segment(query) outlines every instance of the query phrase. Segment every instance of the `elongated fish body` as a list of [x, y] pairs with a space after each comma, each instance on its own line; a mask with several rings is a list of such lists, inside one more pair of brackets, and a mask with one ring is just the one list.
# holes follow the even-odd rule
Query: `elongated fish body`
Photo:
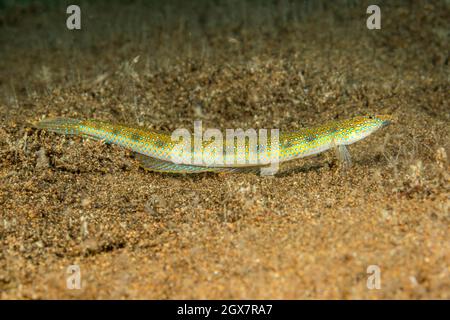
[[[319, 153], [333, 148], [338, 151], [338, 156], [345, 162], [350, 163], [350, 156], [345, 146], [361, 140], [377, 130], [389, 124], [391, 120], [390, 116], [363, 116], [350, 119], [330, 122], [323, 125], [302, 129], [298, 131], [280, 133], [278, 139], [273, 142], [270, 135], [265, 143], [256, 143], [256, 148], [250, 146], [247, 139], [242, 146], [233, 140], [232, 149], [227, 149], [224, 142], [222, 150], [224, 158], [228, 155], [245, 157], [244, 163], [216, 164], [212, 161], [207, 161], [208, 165], [201, 163], [181, 163], [174, 161], [173, 157], [182, 142], [172, 139], [171, 133], [163, 133], [132, 126], [119, 125], [97, 120], [81, 120], [66, 118], [46, 119], [38, 123], [35, 127], [62, 134], [82, 136], [121, 146], [134, 151], [144, 168], [154, 171], [176, 173], [221, 172], [244, 171], [255, 171], [265, 166], [259, 163], [249, 162], [248, 159], [259, 159], [264, 156], [270, 158], [276, 162], [283, 162]], [[183, 150], [189, 159], [195, 159], [199, 154], [203, 156], [211, 141], [202, 141], [200, 147], [191, 147]], [[190, 145], [195, 145], [193, 136], [190, 136]], [[276, 149], [271, 143], [278, 143]]]

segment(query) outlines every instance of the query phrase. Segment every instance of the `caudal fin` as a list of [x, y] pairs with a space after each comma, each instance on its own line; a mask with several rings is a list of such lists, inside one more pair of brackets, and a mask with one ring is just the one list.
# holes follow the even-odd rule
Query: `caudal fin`
[[78, 134], [78, 126], [83, 120], [79, 120], [70, 118], [55, 118], [51, 119], [45, 119], [34, 125], [36, 128], [43, 129], [54, 132], [62, 134], [73, 135]]

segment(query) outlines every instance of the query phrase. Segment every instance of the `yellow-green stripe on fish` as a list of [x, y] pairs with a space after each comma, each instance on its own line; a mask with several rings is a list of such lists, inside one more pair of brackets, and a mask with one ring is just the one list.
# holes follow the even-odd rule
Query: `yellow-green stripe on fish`
[[[148, 170], [171, 173], [227, 172], [255, 171], [268, 165], [266, 164], [229, 164], [215, 165], [174, 163], [172, 156], [174, 148], [181, 142], [177, 140], [173, 141], [170, 133], [162, 133], [133, 126], [119, 125], [97, 120], [80, 120], [68, 118], [56, 118], [54, 119], [46, 119], [38, 123], [35, 127], [62, 134], [82, 136], [91, 138], [124, 147], [135, 152], [143, 167]], [[322, 125], [306, 128], [292, 132], [280, 132], [278, 142], [278, 148], [272, 148], [270, 137], [265, 148], [258, 144], [256, 149], [249, 148], [247, 140], [245, 147], [245, 159], [255, 156], [258, 160], [261, 152], [266, 152], [268, 148], [272, 153], [272, 159], [276, 159], [279, 163], [319, 153], [333, 148], [338, 151], [338, 155], [345, 163], [350, 164], [350, 156], [345, 146], [363, 139], [391, 122], [392, 118], [386, 115], [378, 115], [376, 116], [361, 116], [348, 119], [328, 122]], [[207, 144], [203, 143], [199, 150], [190, 149], [190, 158], [194, 158], [196, 152], [203, 152]], [[238, 153], [236, 144], [233, 153]]]

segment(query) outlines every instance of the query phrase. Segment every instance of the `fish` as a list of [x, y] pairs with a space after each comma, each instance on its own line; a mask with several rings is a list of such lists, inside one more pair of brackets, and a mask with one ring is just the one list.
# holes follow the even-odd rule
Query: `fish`
[[[351, 164], [351, 158], [347, 146], [364, 139], [380, 129], [390, 124], [393, 118], [389, 115], [371, 115], [367, 116], [359, 116], [347, 119], [330, 121], [323, 124], [297, 130], [277, 133], [275, 141], [271, 130], [270, 139], [264, 143], [259, 140], [252, 146], [249, 139], [244, 139], [241, 145], [233, 138], [230, 149], [222, 142], [215, 145], [220, 147], [223, 143], [223, 148], [214, 149], [214, 153], [206, 153], [207, 148], [210, 152], [211, 140], [201, 141], [200, 147], [195, 147], [195, 136], [191, 135], [183, 142], [178, 139], [174, 139], [170, 132], [162, 132], [143, 128], [139, 126], [116, 124], [102, 120], [90, 119], [84, 120], [69, 118], [56, 118], [44, 119], [33, 126], [37, 128], [61, 134], [79, 136], [117, 145], [133, 151], [142, 167], [147, 170], [165, 173], [184, 173], [188, 174], [206, 172], [257, 172], [273, 163], [278, 164], [324, 152], [331, 149], [335, 150], [339, 160], [348, 168]], [[206, 160], [213, 156], [223, 159], [230, 155], [235, 161], [230, 162], [217, 162], [211, 161], [197, 162], [191, 161], [200, 155]], [[181, 162], [174, 156], [175, 150], [184, 150], [187, 162]], [[266, 158], [265, 163], [248, 160]], [[180, 148], [182, 142], [188, 144], [187, 148]], [[240, 156], [244, 161], [236, 161]], [[269, 164], [267, 159], [272, 160]]]

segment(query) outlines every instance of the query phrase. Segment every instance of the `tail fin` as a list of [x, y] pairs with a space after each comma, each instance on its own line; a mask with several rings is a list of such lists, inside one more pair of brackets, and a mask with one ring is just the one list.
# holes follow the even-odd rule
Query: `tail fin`
[[36, 128], [43, 129], [61, 134], [74, 135], [78, 133], [78, 126], [83, 120], [79, 120], [70, 118], [55, 118], [51, 119], [45, 119], [35, 125]]

